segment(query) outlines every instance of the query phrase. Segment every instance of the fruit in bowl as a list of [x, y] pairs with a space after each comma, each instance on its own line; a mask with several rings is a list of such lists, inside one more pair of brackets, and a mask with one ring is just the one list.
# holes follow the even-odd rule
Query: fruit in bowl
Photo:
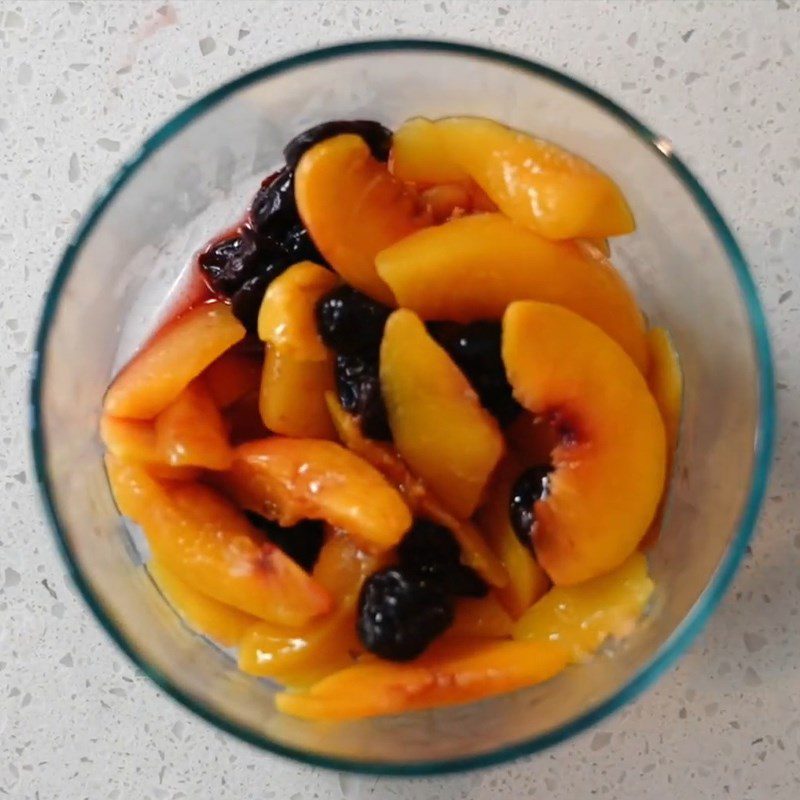
[[285, 148], [286, 163], [264, 180], [241, 223], [206, 246], [196, 261], [209, 293], [149, 339], [108, 388], [101, 425], [109, 481], [121, 513], [141, 528], [153, 554], [147, 570], [176, 611], [201, 634], [236, 650], [240, 670], [284, 686], [276, 701], [281, 712], [312, 720], [353, 719], [470, 702], [546, 680], [634, 629], [654, 590], [641, 545], [656, 534], [680, 418], [681, 373], [667, 331], [649, 328], [633, 294], [611, 260], [608, 239], [632, 232], [635, 220], [620, 188], [595, 166], [553, 144], [489, 120], [462, 118], [405, 121], [395, 132], [368, 120], [326, 122], [299, 134]]

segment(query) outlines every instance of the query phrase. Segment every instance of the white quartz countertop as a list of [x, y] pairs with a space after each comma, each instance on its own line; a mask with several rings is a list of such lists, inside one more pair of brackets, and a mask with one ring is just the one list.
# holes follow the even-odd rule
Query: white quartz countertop
[[[800, 796], [800, 408], [800, 132], [800, 2], [793, 0], [666, 2], [499, 2], [423, 1], [167, 2], [67, 2], [0, 0], [0, 439], [0, 798], [19, 800], [241, 800], [345, 798], [456, 799], [708, 798], [792, 800]], [[355, 38], [421, 35], [457, 39], [513, 50], [565, 70], [600, 89], [668, 137], [719, 203], [751, 262], [771, 324], [776, 359], [780, 421], [773, 477], [753, 548], [717, 614], [686, 656], [645, 695], [599, 726], [537, 757], [467, 775], [419, 781], [342, 776], [272, 757], [216, 731], [168, 698], [133, 668], [100, 628], [70, 584], [43, 519], [28, 454], [27, 389], [33, 333], [40, 303], [56, 261], [96, 190], [154, 127], [204, 92], [241, 72], [294, 51]]]

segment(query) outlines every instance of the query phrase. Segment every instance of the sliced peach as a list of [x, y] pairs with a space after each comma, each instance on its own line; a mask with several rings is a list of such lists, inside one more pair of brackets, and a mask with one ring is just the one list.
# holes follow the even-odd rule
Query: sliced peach
[[361, 458], [335, 443], [323, 440], [275, 437], [238, 446], [228, 478], [229, 488], [243, 506], [278, 521], [281, 525], [290, 526], [302, 519], [322, 519], [342, 529], [372, 549], [381, 550], [394, 546], [411, 525], [411, 514], [401, 496], [376, 469]]
[[331, 265], [349, 284], [383, 303], [394, 305], [392, 294], [375, 271], [374, 260], [376, 254], [394, 242], [430, 223], [430, 218], [423, 205], [411, 190], [389, 172], [385, 164], [373, 158], [367, 145], [359, 136], [345, 134], [320, 142], [305, 153], [298, 164], [295, 177], [295, 195], [299, 212], [316, 246]]
[[148, 562], [147, 569], [153, 579], [170, 604], [189, 625], [200, 633], [210, 637], [226, 647], [238, 646], [247, 631], [260, 620], [256, 617], [220, 602], [199, 592], [155, 559]]
[[654, 328], [648, 332], [648, 343], [650, 355], [650, 369], [648, 377], [649, 386], [661, 413], [665, 425], [670, 455], [674, 452], [677, 443], [680, 421], [683, 390], [683, 379], [678, 356], [668, 332], [662, 328]]
[[333, 612], [330, 616], [313, 622], [302, 628], [291, 630], [265, 622], [252, 626], [240, 642], [238, 657], [238, 667], [244, 672], [261, 677], [272, 678], [291, 688], [303, 688], [353, 663], [355, 654], [363, 649], [357, 637], [355, 613], [352, 608]]
[[332, 608], [332, 599], [328, 592], [249, 524], [246, 518], [220, 495], [208, 487], [189, 483], [163, 485], [154, 480], [142, 467], [107, 456], [106, 463], [111, 487], [120, 511], [142, 526], [154, 557], [193, 588], [214, 599], [267, 621], [283, 625], [303, 625]]
[[326, 398], [340, 439], [348, 448], [374, 466], [399, 490], [412, 512], [441, 524], [453, 533], [461, 548], [461, 559], [463, 563], [473, 568], [492, 586], [504, 586], [508, 579], [503, 566], [489, 548], [474, 525], [468, 521], [457, 518], [428, 490], [422, 480], [412, 474], [408, 467], [392, 445], [368, 439], [363, 436], [357, 419], [344, 410], [333, 393], [327, 393]]
[[448, 183], [446, 184], [438, 184], [421, 191], [420, 196], [428, 208], [434, 223], [439, 224], [453, 217], [457, 217], [469, 212], [472, 206], [472, 198], [469, 190], [466, 185], [458, 183]]
[[653, 592], [654, 585], [648, 574], [646, 558], [641, 554], [637, 552], [612, 572], [575, 586], [556, 586], [526, 612], [514, 627], [514, 637], [519, 640], [560, 643], [569, 650], [571, 660], [577, 662], [596, 652], [609, 636], [620, 640], [631, 633]]
[[332, 529], [320, 552], [312, 574], [315, 580], [330, 592], [340, 606], [353, 608], [364, 580], [387, 563], [383, 554], [378, 554], [360, 548], [354, 539], [342, 530]]
[[260, 385], [262, 370], [262, 360], [233, 351], [228, 351], [221, 356], [208, 367], [203, 374], [203, 379], [217, 407], [222, 410], [227, 409], [250, 392], [257, 391]]
[[162, 453], [158, 450], [154, 425], [149, 421], [123, 419], [102, 415], [100, 425], [101, 439], [110, 453], [122, 460], [139, 463], [145, 466], [150, 474], [156, 477], [173, 480], [195, 480], [201, 473], [200, 469], [191, 467], [170, 466], [164, 459]]
[[419, 117], [407, 120], [394, 132], [390, 157], [390, 168], [394, 175], [402, 181], [423, 184], [440, 184], [462, 182], [469, 177], [467, 172], [455, 163], [447, 151], [446, 146], [434, 123], [427, 119]]
[[260, 307], [258, 322], [258, 335], [261, 340], [289, 355], [305, 361], [326, 361], [329, 357], [329, 351], [319, 335], [315, 315], [316, 305], [320, 298], [334, 288], [339, 282], [335, 274], [321, 266], [307, 260], [294, 265], [272, 281], [268, 287]]
[[157, 416], [155, 423], [156, 446], [163, 459], [172, 466], [192, 466], [215, 470], [226, 470], [232, 462], [233, 452], [229, 443], [224, 421], [208, 390], [200, 379], [189, 384], [174, 401]]
[[562, 646], [545, 642], [488, 642], [484, 640], [464, 640], [458, 644], [446, 640], [409, 665], [373, 661], [349, 667], [322, 680], [303, 693], [279, 693], [276, 697], [277, 708], [287, 714], [311, 720], [343, 720], [394, 714], [410, 711], [465, 703], [512, 691], [544, 681], [561, 671], [567, 664], [567, 652]]
[[656, 404], [641, 373], [622, 349], [596, 326], [560, 306], [531, 302], [517, 302], [510, 305], [503, 318], [502, 355], [515, 398], [530, 412], [553, 421], [564, 437], [552, 454], [553, 469], [548, 496], [535, 504], [534, 547], [538, 561], [556, 584], [570, 585], [590, 579], [616, 568], [633, 552], [654, 517], [664, 484], [666, 451], [664, 426]]
[[245, 329], [234, 316], [229, 306], [221, 302], [213, 301], [195, 307], [162, 328], [117, 376], [106, 394], [104, 405], [105, 412], [113, 416], [141, 419], [151, 419], [173, 401], [188, 384], [225, 351], [245, 336]]
[[502, 563], [508, 575], [508, 584], [496, 590], [498, 599], [513, 617], [517, 618], [547, 591], [550, 585], [550, 580], [529, 549], [519, 541], [511, 524], [509, 506], [512, 485], [523, 470], [522, 462], [509, 456], [498, 468], [487, 493], [487, 501], [477, 514], [477, 524], [496, 556]]
[[559, 433], [548, 421], [525, 412], [521, 412], [517, 417], [506, 429], [505, 433], [509, 448], [520, 463], [520, 473], [524, 467], [549, 463], [552, 452], [560, 441]]
[[419, 317], [409, 310], [401, 309], [392, 314], [387, 322], [381, 347], [380, 370], [381, 385], [393, 438], [399, 452], [414, 473], [459, 517], [468, 518], [476, 508], [489, 476], [503, 453], [503, 438], [496, 421], [483, 407], [468, 381], [446, 352], [427, 332]]
[[260, 410], [260, 390], [256, 389], [244, 395], [224, 411], [224, 417], [229, 433], [230, 443], [235, 446], [244, 442], [264, 438], [270, 434], [263, 422]]
[[551, 242], [499, 214], [482, 214], [454, 219], [441, 225], [416, 232], [379, 253], [376, 259], [377, 271], [394, 293], [400, 306], [414, 311], [424, 319], [446, 319], [464, 322], [482, 319], [499, 319], [509, 304], [516, 300], [531, 299], [564, 306], [598, 325], [621, 345], [643, 371], [646, 365], [647, 353], [644, 321], [631, 292], [618, 272], [603, 257], [592, 257], [572, 242]]
[[590, 163], [554, 144], [512, 129], [488, 119], [462, 117], [438, 120], [434, 126], [443, 154], [450, 162], [466, 171], [486, 192], [504, 214], [548, 239], [558, 240], [579, 237], [606, 237], [630, 233], [636, 228], [632, 213], [621, 191], [614, 181]]
[[333, 389], [335, 385], [333, 358], [329, 352], [324, 360], [301, 360], [291, 353], [270, 345], [266, 355], [260, 392], [259, 406], [262, 420], [269, 430], [283, 435], [304, 438], [335, 438], [335, 432], [325, 400], [325, 393]]
[[457, 601], [454, 621], [446, 633], [446, 637], [469, 638], [510, 638], [514, 623], [512, 618], [494, 594], [489, 594], [481, 599], [461, 598]]

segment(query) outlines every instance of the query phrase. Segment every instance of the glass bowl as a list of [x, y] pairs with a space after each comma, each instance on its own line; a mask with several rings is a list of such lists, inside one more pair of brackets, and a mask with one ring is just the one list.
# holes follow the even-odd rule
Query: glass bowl
[[[428, 774], [484, 766], [543, 749], [586, 728], [629, 701], [669, 667], [705, 623], [730, 581], [750, 539], [766, 484], [774, 425], [772, 368], [765, 319], [745, 259], [712, 201], [665, 141], [599, 93], [552, 69], [515, 56], [460, 44], [420, 41], [375, 41], [324, 48], [262, 67], [208, 94], [157, 130], [119, 171], [94, 205], [60, 263], [44, 303], [32, 387], [32, 439], [38, 479], [56, 539], [73, 578], [97, 618], [128, 656], [170, 695], [218, 727], [264, 749], [316, 765], [381, 774]], [[274, 684], [239, 673], [231, 656], [185, 627], [152, 583], [108, 491], [97, 431], [101, 402], [113, 372], [153, 326], [196, 248], [240, 216], [261, 179], [281, 161], [281, 147], [293, 134], [317, 122], [338, 118], [372, 118], [393, 126], [413, 115], [436, 117], [454, 114], [487, 116], [548, 138], [588, 158], [618, 180], [637, 216], [638, 232], [613, 244], [614, 261], [627, 275], [651, 323], [668, 327], [680, 355], [685, 382], [683, 420], [662, 536], [648, 556], [658, 592], [646, 619], [625, 642], [539, 686], [472, 705], [343, 724], [315, 724], [282, 716], [273, 709]]]

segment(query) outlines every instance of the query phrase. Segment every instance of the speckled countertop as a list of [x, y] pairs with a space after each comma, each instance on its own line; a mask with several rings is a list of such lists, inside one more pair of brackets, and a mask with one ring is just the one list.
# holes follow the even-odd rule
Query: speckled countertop
[[[16, 800], [270, 798], [524, 798], [718, 798], [792, 800], [800, 795], [800, 488], [800, 399], [800, 261], [800, 137], [800, 3], [794, 0], [621, 3], [458, 2], [454, 0], [419, 2], [32, 2], [0, 0], [0, 347], [0, 795]], [[514, 50], [560, 67], [600, 88], [670, 138], [721, 205], [750, 258], [771, 323], [779, 381], [780, 424], [775, 469], [757, 537], [728, 597], [690, 653], [644, 697], [598, 727], [538, 757], [478, 773], [420, 782], [346, 777], [269, 757], [210, 728], [157, 691], [112, 645], [68, 582], [42, 518], [27, 452], [26, 398], [32, 334], [41, 298], [60, 252], [97, 188], [150, 130], [198, 95], [251, 67], [297, 50], [353, 37], [423, 35], [462, 39]]]

